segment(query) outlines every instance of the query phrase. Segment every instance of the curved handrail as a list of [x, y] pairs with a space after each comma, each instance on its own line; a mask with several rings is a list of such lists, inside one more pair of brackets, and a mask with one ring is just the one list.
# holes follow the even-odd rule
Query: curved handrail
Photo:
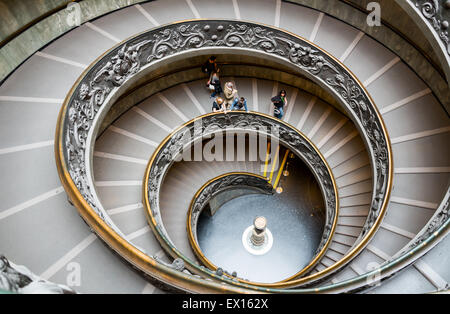
[[337, 187], [330, 168], [324, 157], [311, 141], [299, 131], [282, 121], [261, 113], [250, 112], [242, 113], [234, 111], [226, 114], [220, 113], [210, 113], [191, 120], [167, 136], [154, 152], [148, 163], [145, 174], [143, 188], [143, 202], [149, 223], [156, 237], [160, 243], [173, 258], [180, 258], [185, 261], [187, 269], [195, 273], [210, 276], [211, 272], [206, 271], [186, 256], [174, 245], [164, 227], [159, 204], [160, 190], [163, 180], [172, 164], [191, 145], [220, 132], [227, 131], [254, 132], [272, 137], [279, 137], [279, 142], [286, 146], [308, 166], [318, 182], [325, 201], [326, 215], [326, 221], [321, 241], [314, 257], [310, 263], [299, 272], [280, 283], [269, 284], [255, 283], [243, 280], [237, 280], [252, 285], [271, 287], [283, 287], [297, 284], [295, 279], [305, 273], [320, 261], [326, 251], [336, 228], [339, 204]]
[[392, 259], [384, 263], [372, 271], [336, 284], [332, 288], [331, 286], [315, 289], [310, 291], [326, 293], [333, 292], [358, 292], [377, 285], [383, 281], [391, 278], [410, 265], [427, 253], [450, 233], [450, 188], [448, 188], [446, 194], [438, 208], [433, 216], [427, 224], [404, 248], [394, 255]]
[[300, 37], [282, 30], [261, 24], [237, 21], [217, 20], [192, 20], [167, 25], [139, 34], [113, 48], [94, 62], [82, 75], [68, 94], [61, 110], [56, 131], [55, 152], [59, 175], [67, 192], [85, 220], [95, 226], [94, 230], [104, 239], [113, 240], [109, 244], [117, 251], [127, 253], [122, 256], [128, 260], [133, 260], [137, 267], [145, 268], [141, 262], [137, 263], [136, 250], [130, 250], [131, 245], [120, 237], [120, 232], [108, 218], [96, 195], [91, 174], [92, 145], [99, 122], [117, 96], [120, 89], [124, 89], [132, 78], [165, 58], [180, 55], [184, 52], [193, 51], [208, 54], [219, 49], [264, 55], [289, 64], [336, 96], [359, 128], [370, 151], [375, 186], [370, 211], [357, 245], [341, 260], [320, 274], [328, 274], [345, 265], [365, 247], [380, 225], [388, 203], [392, 184], [392, 154], [386, 129], [379, 113], [361, 82], [340, 62], [315, 45]]
[[423, 31], [424, 34], [430, 43], [434, 51], [438, 57], [447, 79], [448, 84], [450, 84], [450, 38], [448, 33], [450, 20], [450, 4], [448, 1], [426, 0], [396, 0], [397, 3]]
[[251, 188], [265, 194], [273, 194], [273, 186], [269, 183], [267, 178], [256, 174], [244, 172], [232, 172], [223, 174], [208, 181], [198, 190], [191, 201], [187, 215], [187, 229], [189, 241], [195, 254], [203, 264], [214, 271], [217, 271], [217, 266], [212, 263], [203, 253], [199, 245], [197, 235], [197, 228], [198, 220], [205, 207], [214, 197], [223, 192], [233, 188], [246, 187]]

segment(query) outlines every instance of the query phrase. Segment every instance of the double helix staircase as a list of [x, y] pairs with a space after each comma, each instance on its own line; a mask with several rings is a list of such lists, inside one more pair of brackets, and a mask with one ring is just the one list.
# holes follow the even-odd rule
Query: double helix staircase
[[[450, 127], [448, 113], [430, 88], [407, 64], [388, 48], [344, 22], [307, 7], [284, 1], [260, 0], [165, 0], [140, 3], [113, 12], [81, 25], [39, 50], [15, 70], [0, 86], [0, 252], [18, 264], [23, 264], [43, 278], [64, 284], [76, 265], [80, 266], [81, 282], [72, 288], [83, 293], [165, 293], [166, 285], [147, 279], [112, 252], [81, 218], [68, 200], [55, 167], [54, 146], [55, 128], [64, 99], [85, 69], [104, 52], [131, 36], [165, 24], [188, 19], [233, 19], [257, 22], [284, 29], [309, 40], [336, 58], [352, 71], [371, 96], [384, 122], [392, 146], [393, 166], [392, 189], [385, 217], [371, 242], [339, 271], [314, 284], [313, 288], [345, 285], [338, 292], [344, 292], [349, 280], [362, 276], [395, 259], [427, 226], [448, 194], [450, 165]], [[93, 144], [92, 172], [97, 195], [108, 216], [126, 240], [146, 254], [168, 264], [174, 261], [151, 232], [143, 202], [143, 178], [150, 158], [163, 140], [182, 124], [211, 111], [212, 102], [204, 79], [194, 78], [161, 90], [137, 102], [106, 127]], [[240, 96], [246, 97], [250, 111], [273, 115], [270, 98], [283, 88], [287, 91], [288, 104], [283, 120], [300, 131], [312, 141], [329, 165], [336, 183], [339, 200], [339, 212], [335, 231], [327, 250], [309, 274], [318, 273], [336, 264], [357, 245], [369, 214], [374, 191], [374, 180], [370, 154], [359, 128], [341, 108], [308, 90], [289, 84], [281, 78], [274, 80], [238, 74], [221, 77], [222, 82], [234, 81]], [[253, 161], [247, 159], [232, 161], [185, 161], [172, 165], [163, 182], [160, 202], [163, 225], [177, 248], [190, 258], [196, 260], [186, 234], [186, 213], [193, 196], [208, 180], [230, 172], [243, 172], [264, 175], [264, 160]], [[449, 287], [449, 237], [444, 237], [428, 254], [414, 261], [410, 267], [399, 267], [397, 275], [379, 285], [359, 285], [357, 289], [370, 293], [421, 293], [445, 290]]]

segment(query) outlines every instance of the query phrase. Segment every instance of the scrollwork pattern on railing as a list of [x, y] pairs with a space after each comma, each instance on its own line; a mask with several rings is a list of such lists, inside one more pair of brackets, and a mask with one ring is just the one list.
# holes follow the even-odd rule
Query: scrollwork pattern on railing
[[446, 1], [430, 0], [409, 0], [410, 3], [417, 8], [420, 13], [429, 22], [431, 26], [436, 32], [438, 37], [446, 48], [446, 54], [450, 56], [449, 23], [449, 19], [448, 21], [450, 6], [450, 2]]
[[[427, 253], [448, 234], [450, 222], [450, 189], [448, 189], [446, 194], [435, 213], [426, 226], [402, 249], [395, 254], [392, 258], [381, 265], [377, 272], [379, 283], [389, 279], [398, 274], [409, 265], [411, 265]], [[373, 286], [372, 282], [368, 280], [372, 276], [367, 274], [357, 283], [349, 281], [345, 286], [345, 292], [349, 292], [353, 293], [362, 291]]]
[[198, 219], [201, 213], [207, 204], [212, 198], [230, 188], [245, 187], [256, 189], [266, 194], [273, 194], [273, 187], [266, 179], [252, 174], [240, 173], [231, 173], [220, 177], [210, 182], [202, 188], [200, 192], [193, 201], [191, 205], [191, 216], [190, 223], [192, 227], [192, 232], [195, 239], [198, 239], [196, 234]]
[[332, 78], [327, 79], [327, 83], [334, 87], [347, 102], [362, 124], [366, 132], [367, 138], [369, 139], [373, 154], [373, 158], [375, 165], [376, 181], [375, 196], [372, 202], [371, 209], [368, 215], [367, 221], [360, 235], [364, 236], [375, 222], [382, 207], [384, 195], [387, 187], [387, 168], [389, 164], [388, 155], [388, 149], [386, 141], [381, 132], [381, 125], [374, 111], [370, 109], [364, 97], [361, 89], [354, 80], [351, 80], [347, 74], [339, 74]]
[[407, 247], [408, 248], [401, 251], [404, 252], [410, 249], [415, 247], [428, 239], [432, 235], [442, 226], [449, 221], [450, 217], [450, 188], [446, 194], [444, 200], [435, 213], [427, 225], [413, 240]]
[[[204, 138], [208, 138], [213, 134], [235, 130], [242, 132], [248, 131], [261, 133], [278, 138], [279, 142], [287, 147], [307, 164], [316, 178], [322, 191], [325, 201], [326, 221], [321, 241], [316, 252], [317, 255], [325, 246], [332, 235], [333, 225], [335, 225], [337, 212], [337, 190], [333, 183], [332, 175], [324, 160], [312, 144], [297, 131], [288, 125], [283, 123], [279, 120], [261, 114], [251, 113], [230, 112], [226, 114], [208, 114], [190, 122], [172, 134], [170, 138], [155, 152], [146, 174], [148, 181], [146, 193], [152, 217], [155, 222], [155, 226], [163, 242], [174, 250], [170, 252], [175, 252], [176, 246], [169, 241], [169, 236], [164, 229], [159, 202], [162, 181], [173, 162], [177, 160], [185, 148]], [[207, 187], [195, 202], [193, 211], [196, 218], [205, 202], [213, 194], [213, 190], [217, 191], [226, 186], [248, 183], [254, 186], [258, 185], [264, 191], [272, 188], [266, 181], [238, 177], [226, 177]], [[176, 254], [175, 258], [181, 256], [185, 258], [182, 254]]]
[[[97, 208], [91, 189], [86, 183], [85, 159], [86, 139], [94, 117], [110, 93], [139, 71], [145, 65], [173, 54], [191, 49], [223, 46], [258, 50], [283, 57], [303, 70], [324, 82], [344, 99], [364, 130], [376, 157], [373, 163], [376, 167], [377, 188], [368, 220], [364, 227], [363, 234], [370, 229], [378, 216], [387, 192], [387, 170], [389, 166], [387, 142], [377, 114], [368, 97], [363, 93], [356, 80], [345, 72], [334, 60], [310, 44], [282, 32], [249, 23], [224, 21], [198, 21], [172, 25], [160, 30], [146, 33], [117, 48], [104, 58], [102, 62], [91, 70], [73, 96], [69, 105], [65, 143], [70, 174], [83, 196], [93, 208]], [[98, 210], [98, 214], [104, 216]]]
[[[384, 131], [380, 117], [362, 85], [339, 63], [321, 50], [306, 41], [279, 30], [252, 23], [232, 21], [189, 21], [165, 26], [142, 34], [133, 38], [113, 49], [88, 70], [74, 89], [65, 105], [65, 112], [61, 120], [62, 134], [59, 145], [64, 155], [64, 166], [82, 197], [101, 219], [107, 223], [106, 214], [96, 200], [94, 187], [89, 185], [86, 168], [89, 161], [86, 151], [93, 139], [88, 138], [96, 116], [105, 108], [109, 108], [108, 99], [128, 80], [154, 62], [184, 51], [195, 49], [212, 47], [219, 48], [239, 48], [244, 50], [261, 52], [281, 58], [296, 66], [310, 76], [323, 87], [327, 88], [340, 98], [350, 114], [353, 121], [360, 126], [363, 136], [370, 150], [373, 166], [375, 186], [370, 213], [364, 227], [364, 235], [371, 228], [380, 215], [382, 209], [387, 203], [387, 197], [390, 188], [389, 181], [392, 172], [391, 153], [388, 144], [387, 135]], [[431, 24], [446, 47], [449, 54], [448, 20], [443, 12], [448, 9], [443, 8], [437, 0], [409, 0]], [[449, 202], [447, 202], [408, 249], [422, 244], [449, 220]], [[172, 138], [171, 150], [167, 150], [158, 162], [162, 164], [182, 149], [178, 142], [183, 138]], [[156, 193], [160, 178], [156, 170], [156, 176], [151, 177], [149, 183], [149, 192]], [[290, 135], [281, 131], [280, 135], [288, 141]], [[153, 209], [158, 199], [153, 199], [151, 204]], [[242, 121], [245, 126], [250, 122]], [[290, 140], [295, 142], [295, 137]]]
[[[311, 43], [282, 31], [253, 23], [234, 21], [201, 21], [175, 23], [143, 33], [114, 48], [88, 70], [81, 79], [66, 102], [62, 123], [61, 149], [64, 154], [65, 167], [81, 195], [98, 216], [108, 224], [107, 216], [96, 196], [94, 187], [89, 184], [92, 180], [88, 175], [87, 169], [90, 164], [90, 156], [85, 155], [93, 139], [89, 137], [96, 117], [100, 111], [107, 110], [111, 105], [110, 100], [122, 85], [154, 62], [182, 52], [204, 48], [235, 48], [249, 53], [255, 51], [278, 57], [292, 64], [340, 98], [356, 124], [360, 126], [363, 136], [371, 152], [375, 183], [374, 195], [369, 216], [363, 228], [363, 234], [367, 233], [380, 218], [381, 210], [387, 203], [390, 173], [392, 172], [387, 136], [375, 107], [359, 82], [337, 61]], [[180, 148], [178, 142], [181, 138], [172, 138], [172, 151], [160, 156], [159, 164]], [[157, 173], [151, 177], [150, 191], [156, 191], [159, 178]], [[287, 138], [291, 137], [290, 130], [279, 135]], [[328, 183], [323, 182], [326, 192], [330, 187]], [[239, 121], [244, 125], [251, 122], [245, 120]], [[328, 203], [332, 199], [326, 197]]]

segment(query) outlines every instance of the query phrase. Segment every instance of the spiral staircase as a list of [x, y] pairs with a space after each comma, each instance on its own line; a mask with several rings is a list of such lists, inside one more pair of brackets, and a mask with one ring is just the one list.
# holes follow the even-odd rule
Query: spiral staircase
[[[69, 285], [68, 277], [78, 264], [81, 280], [70, 288], [81, 293], [162, 293], [182, 291], [197, 293], [240, 292], [304, 293], [426, 293], [448, 291], [450, 281], [448, 223], [450, 161], [447, 64], [440, 54], [431, 48], [426, 59], [420, 42], [409, 55], [375, 39], [372, 29], [359, 29], [331, 12], [334, 5], [361, 12], [352, 1], [327, 1], [327, 5], [315, 7], [306, 1], [248, 0], [157, 0], [123, 4], [120, 0], [98, 18], [86, 18], [81, 25], [44, 44], [6, 76], [0, 85], [0, 200], [0, 252], [15, 263], [24, 265], [45, 280]], [[287, 90], [288, 103], [283, 125], [303, 136], [316, 150], [329, 172], [337, 200], [336, 216], [322, 254], [307, 271], [280, 283], [261, 284], [227, 276], [200, 265], [190, 243], [186, 226], [186, 213], [197, 192], [210, 180], [231, 173], [245, 173], [265, 177], [264, 160], [206, 161], [185, 161], [168, 165], [159, 184], [158, 212], [151, 205], [153, 163], [180, 127], [196, 119], [220, 118], [224, 113], [209, 115], [212, 101], [198, 66], [211, 54], [217, 54], [223, 82], [234, 81], [240, 96], [246, 96], [250, 113], [232, 113], [245, 119], [261, 117], [276, 123], [269, 99], [281, 89]], [[230, 25], [236, 28], [244, 24], [261, 28], [280, 37], [312, 43], [326, 58], [319, 60], [320, 68], [302, 72], [275, 56], [259, 54], [245, 46], [195, 48], [172, 54], [157, 50], [154, 64], [140, 65], [123, 82], [113, 82], [106, 94], [95, 94], [92, 83], [84, 96], [79, 92], [88, 78], [97, 83], [109, 73], [108, 62], [141, 40], [150, 45], [147, 34], [164, 39], [166, 28], [187, 26], [192, 33], [199, 24], [202, 35], [209, 36], [217, 25]], [[94, 99], [95, 130], [86, 138], [87, 179], [78, 181], [69, 165], [73, 151], [65, 137], [73, 125], [68, 108], [75, 100]], [[359, 117], [344, 105], [352, 89], [338, 97], [314, 79], [315, 71], [331, 71], [338, 65], [352, 77], [375, 114], [370, 121], [379, 121], [380, 139], [366, 135], [371, 131], [364, 122], [364, 109]], [[432, 85], [428, 72], [436, 72], [443, 84]], [[377, 151], [371, 144], [383, 141], [388, 149]], [[442, 0], [443, 17], [450, 10]], [[373, 210], [377, 200], [381, 200], [378, 210]], [[414, 61], [416, 50], [422, 59]], [[183, 261], [181, 267], [173, 261]]]

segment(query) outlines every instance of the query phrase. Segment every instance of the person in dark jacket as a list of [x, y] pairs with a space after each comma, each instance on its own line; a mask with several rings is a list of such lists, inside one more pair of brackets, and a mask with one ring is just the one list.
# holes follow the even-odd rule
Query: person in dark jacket
[[274, 116], [279, 119], [282, 119], [283, 115], [284, 117], [284, 112], [285, 108], [287, 105], [287, 94], [285, 90], [281, 90], [278, 95], [271, 98], [271, 100], [275, 108], [274, 109]]
[[207, 73], [208, 75], [208, 80], [206, 84], [208, 88], [209, 84], [210, 85], [213, 73], [218, 73], [219, 71], [218, 65], [217, 65], [215, 56], [211, 56], [205, 64], [203, 64], [202, 68], [202, 72]]

